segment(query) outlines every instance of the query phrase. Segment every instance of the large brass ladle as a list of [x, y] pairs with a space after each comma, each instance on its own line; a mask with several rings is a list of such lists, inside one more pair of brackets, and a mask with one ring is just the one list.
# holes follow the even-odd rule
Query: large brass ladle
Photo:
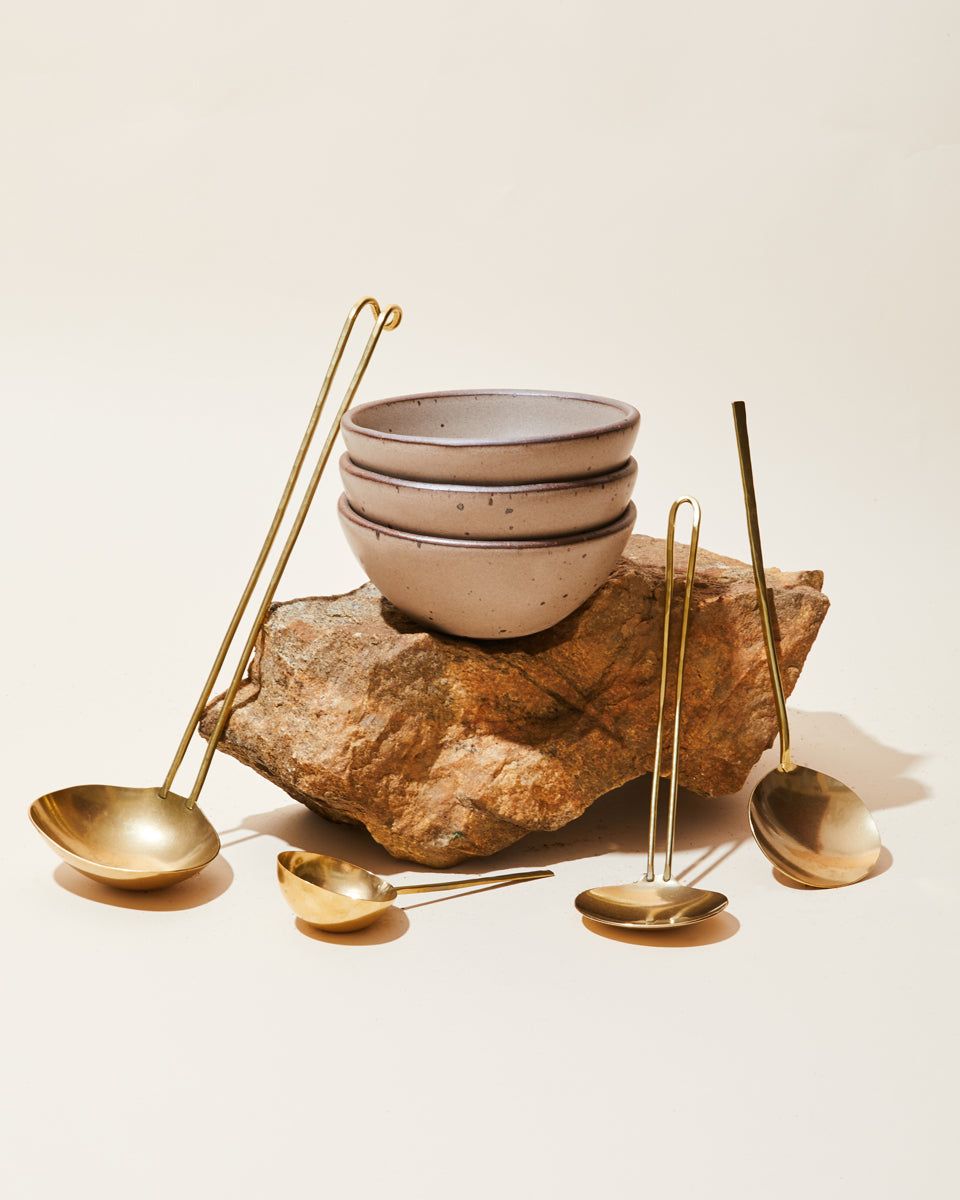
[[776, 702], [781, 748], [780, 764], [757, 784], [750, 803], [749, 820], [754, 839], [769, 861], [783, 874], [807, 886], [824, 888], [850, 884], [863, 879], [877, 862], [881, 848], [880, 834], [871, 812], [857, 794], [836, 778], [792, 762], [788, 721], [764, 569], [745, 408], [743, 402], [735, 402], [733, 409], [752, 560], [769, 672]]
[[[665, 930], [698, 923], [721, 912], [728, 905], [727, 897], [720, 893], [682, 884], [672, 878], [672, 866], [679, 781], [678, 776], [681, 703], [688, 622], [698, 546], [701, 513], [698, 502], [691, 497], [682, 497], [672, 504], [668, 520], [662, 653], [657, 728], [651, 790], [647, 866], [645, 877], [639, 881], [622, 885], [594, 888], [577, 895], [574, 905], [583, 916], [603, 924], [649, 930]], [[677, 510], [688, 503], [693, 511], [693, 524], [689, 549], [677, 666], [666, 848], [663, 875], [657, 880], [654, 867], [672, 602], [673, 591], [675, 526]]]
[[[376, 299], [367, 296], [352, 307], [346, 319], [280, 501], [259, 554], [164, 781], [161, 787], [131, 788], [100, 784], [74, 786], [45, 794], [31, 804], [30, 817], [36, 828], [61, 858], [82, 873], [105, 884], [125, 889], [146, 890], [168, 887], [197, 873], [218, 855], [221, 843], [215, 830], [196, 804], [218, 743], [231, 714], [233, 702], [282, 575], [301, 530], [339, 430], [340, 423], [353, 398], [383, 331], [397, 328], [403, 314], [397, 305], [382, 312]], [[275, 540], [354, 325], [363, 309], [370, 308], [375, 322], [309, 482], [235, 670], [189, 797], [180, 796], [170, 790]]]

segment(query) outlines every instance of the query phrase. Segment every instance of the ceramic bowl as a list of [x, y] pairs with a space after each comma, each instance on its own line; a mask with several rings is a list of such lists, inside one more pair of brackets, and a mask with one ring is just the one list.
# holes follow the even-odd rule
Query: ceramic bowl
[[562, 538], [513, 541], [488, 541], [444, 538], [404, 532], [370, 521], [352, 510], [344, 494], [337, 506], [341, 524], [351, 549], [376, 587], [390, 602], [419, 623], [455, 635], [483, 639], [522, 637], [550, 627], [580, 606], [604, 582], [619, 559], [633, 527], [637, 512], [632, 502], [621, 516], [601, 529]]
[[357, 466], [345, 453], [338, 464], [344, 489], [352, 510], [372, 521], [392, 528], [443, 537], [490, 540], [561, 537], [609, 524], [624, 512], [633, 492], [638, 466], [632, 457], [619, 471], [586, 479], [486, 487], [417, 481], [382, 475]]
[[477, 484], [525, 484], [600, 475], [616, 470], [628, 461], [637, 435], [640, 414], [628, 404], [607, 398], [569, 393], [510, 390], [435, 392], [365, 403], [346, 414], [341, 428], [351, 458], [357, 465], [378, 473], [420, 481]]

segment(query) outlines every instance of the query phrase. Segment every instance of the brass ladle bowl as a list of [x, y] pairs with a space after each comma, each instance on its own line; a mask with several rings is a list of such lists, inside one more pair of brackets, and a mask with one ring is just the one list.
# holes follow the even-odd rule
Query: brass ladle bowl
[[[193, 876], [219, 854], [219, 835], [196, 805], [217, 746], [231, 714], [233, 702], [282, 575], [301, 530], [337, 436], [342, 418], [353, 398], [383, 331], [396, 328], [403, 314], [397, 305], [382, 312], [375, 298], [366, 297], [354, 305], [347, 316], [281, 498], [255, 564], [164, 781], [161, 787], [131, 788], [97, 784], [72, 787], [45, 794], [31, 804], [30, 817], [35, 827], [63, 860], [92, 879], [115, 887], [144, 890], [168, 887]], [[235, 635], [276, 538], [346, 346], [359, 315], [367, 307], [376, 319], [308, 484], [229, 685], [190, 795], [185, 798], [171, 791], [173, 781], [202, 716]]]
[[879, 858], [881, 847], [879, 830], [870, 810], [853, 790], [832, 776], [792, 762], [789, 727], [763, 561], [745, 407], [742, 402], [735, 402], [733, 409], [752, 560], [769, 672], [775, 698], [781, 746], [780, 765], [757, 784], [750, 802], [749, 820], [754, 839], [768, 860], [783, 874], [807, 886], [824, 888], [854, 884], [867, 876]]
[[130, 788], [107, 785], [82, 785], [48, 793], [32, 803], [29, 817], [38, 831], [67, 864], [94, 880], [127, 890], [150, 890], [179, 883], [200, 871], [220, 853], [220, 838], [199, 807], [188, 808], [185, 799], [172, 793], [162, 798], [158, 788]]
[[[681, 703], [688, 623], [698, 546], [701, 514], [698, 502], [691, 497], [682, 497], [672, 505], [668, 519], [662, 652], [656, 740], [651, 789], [647, 868], [644, 878], [636, 882], [590, 889], [576, 896], [575, 907], [584, 917], [608, 925], [649, 930], [665, 930], [698, 923], [721, 912], [728, 904], [727, 897], [721, 893], [682, 884], [672, 878], [672, 868], [679, 783], [678, 777]], [[676, 676], [666, 853], [663, 874], [658, 880], [655, 873], [655, 855], [673, 590], [675, 527], [677, 511], [685, 503], [693, 509], [693, 523], [688, 557]]]
[[282, 894], [295, 915], [312, 927], [330, 932], [345, 933], [362, 929], [374, 922], [392, 906], [399, 895], [449, 890], [492, 888], [554, 876], [549, 869], [445, 881], [437, 883], [396, 887], [377, 875], [349, 862], [325, 855], [290, 849], [279, 854], [277, 860], [277, 878]]

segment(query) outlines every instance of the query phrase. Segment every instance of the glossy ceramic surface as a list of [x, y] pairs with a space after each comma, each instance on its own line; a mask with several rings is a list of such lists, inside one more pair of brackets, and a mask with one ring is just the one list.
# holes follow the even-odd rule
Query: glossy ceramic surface
[[367, 519], [397, 529], [449, 538], [491, 540], [561, 537], [601, 527], [619, 518], [630, 502], [637, 476], [637, 465], [634, 459], [615, 472], [587, 479], [530, 484], [483, 487], [407, 480], [372, 472], [355, 465], [345, 453], [339, 463], [344, 489], [352, 509]]
[[371, 522], [355, 513], [342, 495], [338, 508], [341, 524], [350, 547], [374, 584], [390, 602], [420, 623], [455, 635], [484, 639], [521, 637], [548, 628], [583, 604], [607, 578], [625, 548], [637, 515], [632, 502], [620, 518], [599, 530], [566, 538], [519, 541], [476, 541], [438, 538], [402, 532]]
[[632, 406], [616, 400], [572, 393], [514, 390], [483, 390], [429, 393], [388, 399], [359, 406], [343, 420], [343, 434], [351, 459], [360, 466], [382, 474], [430, 482], [481, 484], [525, 484], [606, 474], [623, 466], [630, 456], [639, 428], [640, 415]]

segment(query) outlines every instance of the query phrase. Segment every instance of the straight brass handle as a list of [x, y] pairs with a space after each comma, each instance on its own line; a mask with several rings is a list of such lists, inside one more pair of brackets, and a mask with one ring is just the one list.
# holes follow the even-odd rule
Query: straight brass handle
[[179, 744], [159, 794], [166, 798], [202, 716], [225, 659], [276, 538], [326, 402], [332, 383], [357, 320], [365, 307], [370, 309], [376, 321], [332, 426], [253, 625], [226, 695], [220, 716], [210, 739], [196, 780], [187, 801], [187, 808], [193, 808], [199, 796], [218, 742], [229, 717], [232, 704], [281, 577], [305, 519], [340, 426], [342, 417], [352, 400], [383, 330], [396, 328], [402, 317], [402, 310], [395, 305], [382, 314], [378, 302], [372, 297], [364, 297], [351, 308], [344, 323], [313, 410], [271, 524], [248, 580]]
[[790, 733], [777, 649], [774, 638], [768, 591], [763, 561], [756, 495], [753, 476], [745, 405], [741, 400], [732, 404], [746, 512], [750, 549], [765, 645], [769, 674], [774, 692], [781, 745], [780, 771], [788, 772], [794, 769], [790, 748]]
[[487, 876], [473, 880], [455, 880], [423, 885], [405, 886], [394, 888], [398, 895], [460, 889], [465, 890], [487, 887], [493, 885], [503, 885], [544, 878], [553, 877], [554, 871], [546, 869], [531, 871]]

